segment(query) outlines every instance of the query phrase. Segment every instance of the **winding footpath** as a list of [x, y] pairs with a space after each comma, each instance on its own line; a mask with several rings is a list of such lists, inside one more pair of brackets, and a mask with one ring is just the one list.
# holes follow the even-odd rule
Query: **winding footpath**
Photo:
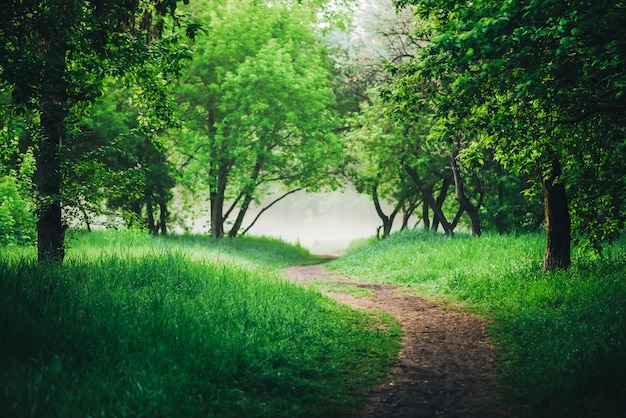
[[373, 290], [376, 294], [372, 297], [355, 297], [343, 292], [332, 292], [327, 295], [353, 307], [386, 311], [397, 318], [404, 331], [403, 347], [385, 382], [370, 391], [368, 407], [354, 418], [476, 417], [486, 418], [515, 416], [513, 411], [502, 408], [496, 401], [495, 378], [495, 349], [490, 343], [485, 333], [486, 321], [464, 312], [445, 308], [441, 305], [416, 296], [402, 293], [394, 286], [362, 284], [327, 271], [322, 264], [308, 266], [294, 266], [286, 269], [290, 279], [305, 286], [308, 280], [325, 280]]

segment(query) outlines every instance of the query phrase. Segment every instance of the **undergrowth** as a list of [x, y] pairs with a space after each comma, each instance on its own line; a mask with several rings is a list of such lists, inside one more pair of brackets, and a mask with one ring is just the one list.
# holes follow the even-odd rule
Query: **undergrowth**
[[458, 234], [453, 238], [426, 232], [405, 232], [392, 235], [389, 239], [356, 248], [343, 257], [330, 263], [329, 267], [365, 281], [399, 284], [421, 294], [460, 304], [492, 320], [490, 333], [499, 350], [500, 384], [505, 401], [518, 406], [530, 416], [561, 417], [608, 417], [623, 416], [626, 404], [626, 241], [617, 242], [606, 250], [601, 258], [577, 251], [570, 271], [541, 274], [545, 237], [538, 235], [507, 236], [487, 235], [476, 239]]
[[270, 269], [297, 260], [311, 262], [314, 258], [302, 250], [272, 240], [252, 239], [218, 244], [202, 238], [153, 239], [137, 233], [121, 232], [80, 236], [71, 243], [64, 266], [37, 265], [28, 254], [6, 249], [0, 252], [0, 416], [22, 417], [31, 416], [56, 417], [120, 416], [255, 417], [305, 417], [350, 416], [363, 407], [365, 388], [384, 376], [399, 349], [400, 327], [388, 314], [367, 314], [349, 309], [317, 293], [288, 282]]

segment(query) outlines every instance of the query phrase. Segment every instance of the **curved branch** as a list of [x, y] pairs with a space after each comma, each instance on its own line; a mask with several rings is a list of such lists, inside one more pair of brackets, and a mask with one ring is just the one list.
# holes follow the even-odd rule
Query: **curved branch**
[[255, 224], [262, 214], [274, 205], [286, 197], [298, 191], [300, 191], [304, 189], [302, 188], [298, 188], [293, 190], [292, 190], [284, 194], [280, 197], [272, 202], [267, 206], [262, 209], [257, 215], [251, 223], [240, 235], [242, 236], [246, 234], [252, 227]]

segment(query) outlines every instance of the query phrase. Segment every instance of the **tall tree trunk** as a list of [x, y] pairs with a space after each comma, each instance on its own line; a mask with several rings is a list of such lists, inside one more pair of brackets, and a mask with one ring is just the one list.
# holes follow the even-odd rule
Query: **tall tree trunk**
[[432, 194], [432, 191], [428, 191], [424, 190], [422, 192], [422, 219], [424, 224], [424, 228], [426, 231], [430, 230], [429, 206], [427, 203], [426, 198], [426, 193], [428, 193]]
[[451, 167], [453, 175], [455, 187], [455, 196], [461, 207], [461, 209], [467, 213], [470, 221], [471, 232], [472, 236], [480, 236], [482, 232], [480, 223], [479, 212], [482, 196], [479, 198], [479, 202], [476, 206], [472, 203], [465, 193], [464, 182], [461, 175], [457, 160], [460, 147], [460, 137], [456, 136], [450, 157]]
[[154, 210], [151, 196], [148, 195], [147, 198], [146, 202], [147, 222], [147, 226], [148, 230], [151, 235], [156, 235], [158, 234], [158, 230], [156, 224], [155, 225]]
[[[211, 151], [211, 160], [215, 166], [210, 166], [209, 173], [210, 184], [209, 188], [211, 231], [211, 237], [218, 240], [224, 236], [224, 213], [225, 193], [228, 171], [227, 163], [223, 161], [221, 149], [214, 142]], [[217, 134], [216, 121], [216, 109], [209, 109], [207, 115], [207, 130], [212, 143], [215, 139]]]
[[215, 184], [211, 185], [210, 195], [211, 215], [211, 237], [218, 239], [224, 237], [224, 226], [225, 220], [223, 214], [225, 199], [225, 194], [228, 172], [228, 167], [226, 167], [222, 164], [219, 168], [218, 166], [217, 174], [215, 178]]
[[65, 40], [53, 39], [48, 41], [41, 94], [41, 109], [40, 113], [41, 137], [36, 152], [36, 179], [39, 197], [38, 217], [37, 222], [38, 244], [38, 258], [40, 262], [50, 262], [62, 263], [64, 256], [64, 245], [65, 225], [63, 224], [60, 192], [61, 188], [61, 176], [60, 172], [61, 158], [61, 148], [65, 135], [65, 121], [68, 110], [66, 85], [65, 80], [66, 53], [67, 47]]
[[167, 206], [165, 201], [164, 200], [160, 200], [158, 204], [159, 204], [160, 213], [159, 214], [159, 222], [160, 232], [162, 236], [166, 236], [167, 234], [167, 219], [169, 214], [167, 210]]
[[544, 272], [565, 269], [569, 268], [571, 261], [571, 223], [568, 208], [568, 204], [565, 186], [560, 177], [562, 173], [560, 163], [558, 159], [554, 159], [546, 176], [540, 169], [542, 177], [542, 193], [545, 217], [546, 231], [546, 249], [543, 270]]

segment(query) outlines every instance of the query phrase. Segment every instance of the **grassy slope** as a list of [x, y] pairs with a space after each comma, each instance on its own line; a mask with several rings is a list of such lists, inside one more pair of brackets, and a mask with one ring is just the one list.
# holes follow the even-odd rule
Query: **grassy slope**
[[626, 404], [626, 242], [620, 242], [612, 246], [603, 257], [591, 260], [582, 254], [577, 257], [570, 271], [543, 275], [541, 271], [544, 237], [536, 235], [515, 237], [487, 235], [475, 240], [463, 235], [452, 238], [420, 232], [407, 232], [393, 235], [390, 239], [354, 249], [341, 259], [331, 262], [329, 267], [366, 280], [404, 285], [419, 293], [462, 304], [479, 313], [494, 319], [490, 331], [500, 350], [500, 363], [502, 390], [509, 402], [526, 405], [531, 416], [595, 417], [622, 416]]
[[200, 238], [155, 239], [129, 232], [85, 234], [71, 243], [65, 266], [44, 268], [24, 260], [23, 250], [3, 251], [0, 263], [0, 416], [148, 416], [285, 417], [348, 416], [362, 405], [363, 387], [381, 377], [399, 349], [399, 327], [389, 316], [378, 314], [366, 315], [344, 307], [314, 292], [281, 280], [274, 269], [290, 264], [316, 262], [315, 258], [302, 249], [264, 238], [217, 242]]

